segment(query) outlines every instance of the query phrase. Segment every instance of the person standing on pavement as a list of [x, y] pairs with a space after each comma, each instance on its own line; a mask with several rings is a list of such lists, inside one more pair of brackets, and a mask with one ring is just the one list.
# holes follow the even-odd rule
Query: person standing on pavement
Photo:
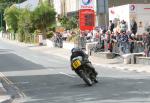
[[85, 44], [86, 46], [85, 42], [86, 44], [86, 35], [85, 31], [81, 31], [80, 33], [80, 37], [78, 43], [79, 41], [78, 46], [79, 47], [83, 49], [85, 49]]
[[133, 53], [134, 48], [134, 44], [136, 40], [135, 34], [132, 32], [128, 32], [127, 35], [128, 33], [129, 43], [129, 52], [132, 53]]
[[145, 36], [144, 41], [144, 48], [145, 50], [144, 49], [146, 57], [150, 57], [150, 33], [149, 33]]
[[102, 44], [101, 49], [105, 49], [105, 42], [107, 38], [106, 37], [106, 30], [103, 30], [101, 36], [100, 35], [101, 41], [101, 46]]
[[120, 52], [119, 50], [120, 54], [125, 54], [129, 53], [129, 49], [128, 45], [129, 47], [128, 42], [128, 35], [125, 33], [127, 32], [121, 31], [119, 39], [119, 48]]
[[131, 32], [135, 35], [137, 32], [138, 27], [136, 22], [133, 18], [131, 21]]
[[113, 22], [111, 21], [113, 20], [110, 20], [109, 29], [111, 32], [112, 33], [115, 26]]
[[119, 53], [119, 40], [120, 34], [116, 29], [114, 33], [115, 34], [113, 34], [111, 39], [113, 43], [113, 52], [115, 53]]
[[64, 31], [62, 35], [63, 40], [66, 41], [68, 36], [66, 31]]
[[88, 31], [87, 36], [86, 37], [87, 41], [91, 42], [92, 36], [93, 38], [92, 31]]
[[116, 47], [115, 49], [116, 45], [116, 41], [117, 42], [115, 33], [112, 33], [110, 36], [110, 46], [111, 44], [110, 52], [115, 52], [115, 51]]
[[120, 31], [126, 32], [128, 27], [127, 26], [126, 22], [123, 20], [122, 20], [120, 24]]

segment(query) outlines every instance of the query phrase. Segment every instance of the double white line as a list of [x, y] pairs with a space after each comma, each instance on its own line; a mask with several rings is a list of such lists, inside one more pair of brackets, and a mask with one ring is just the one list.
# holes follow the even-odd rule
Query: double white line
[[[13, 85], [14, 83], [7, 78], [4, 74], [0, 72], [0, 77], [9, 85]], [[26, 97], [25, 93], [22, 92], [22, 90], [21, 92], [19, 88], [15, 86], [15, 87], [17, 90], [17, 91], [21, 97], [22, 98]]]
[[12, 82], [7, 78], [6, 77], [3, 73], [0, 72], [0, 77], [8, 84], [13, 84], [13, 82]]

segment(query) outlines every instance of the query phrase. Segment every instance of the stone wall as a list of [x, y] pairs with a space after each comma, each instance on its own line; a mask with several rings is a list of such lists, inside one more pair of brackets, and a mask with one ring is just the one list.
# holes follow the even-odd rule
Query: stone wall
[[150, 65], [150, 57], [136, 57], [136, 62], [137, 64], [141, 64]]

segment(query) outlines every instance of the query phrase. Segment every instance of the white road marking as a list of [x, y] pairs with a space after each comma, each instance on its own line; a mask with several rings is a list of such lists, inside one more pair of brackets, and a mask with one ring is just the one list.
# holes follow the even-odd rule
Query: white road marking
[[9, 80], [8, 80], [4, 74], [0, 72], [0, 77], [4, 79], [7, 84], [14, 84]]
[[58, 72], [61, 74], [65, 75], [69, 77], [75, 78], [75, 76], [62, 72]]
[[0, 54], [10, 54], [12, 52], [0, 52]]
[[59, 54], [52, 54], [52, 55], [61, 57], [67, 60], [70, 60], [68, 56], [66, 56]]
[[51, 71], [54, 71], [54, 69], [38, 69], [36, 70], [29, 70], [17, 71], [13, 71], [1, 72], [7, 76], [30, 76], [41, 75], [45, 75], [56, 74]]

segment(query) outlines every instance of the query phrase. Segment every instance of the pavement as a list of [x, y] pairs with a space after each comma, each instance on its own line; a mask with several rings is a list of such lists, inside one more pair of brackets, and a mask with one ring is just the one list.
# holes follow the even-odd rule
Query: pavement
[[[112, 68], [120, 70], [126, 70], [130, 71], [141, 72], [150, 73], [150, 67], [149, 65], [135, 64], [124, 64], [123, 62], [123, 58], [119, 57], [118, 57], [114, 59], [107, 59], [99, 57], [91, 56], [89, 56], [90, 61], [91, 59], [92, 64], [108, 68]], [[0, 40], [2, 40], [6, 42], [8, 42], [12, 44], [24, 47], [28, 47], [26, 48], [33, 50], [37, 52], [41, 52], [47, 54], [54, 55], [64, 58], [68, 60], [70, 60], [70, 56], [71, 54], [70, 50], [62, 48], [55, 48], [51, 47], [51, 48], [47, 46], [39, 46], [35, 44], [29, 44], [21, 43], [16, 41], [12, 41], [5, 39], [0, 38]], [[3, 86], [1, 82], [0, 85], [0, 103], [10, 103], [7, 101], [11, 100], [11, 96], [6, 94], [8, 93], [7, 92]]]
[[[97, 65], [104, 67], [112, 68], [122, 70], [126, 70], [130, 71], [141, 72], [150, 73], [150, 65], [134, 64], [125, 64], [123, 63], [123, 59], [122, 57], [118, 57], [114, 59], [109, 59], [92, 56], [89, 56], [90, 61], [91, 59], [92, 64]], [[40, 46], [36, 47], [30, 47], [30, 49], [35, 50], [39, 52], [44, 52], [42, 53], [50, 54], [58, 56], [65, 58], [69, 60], [70, 58], [71, 53], [70, 50], [65, 49], [61, 48], [51, 48], [44, 46]]]

